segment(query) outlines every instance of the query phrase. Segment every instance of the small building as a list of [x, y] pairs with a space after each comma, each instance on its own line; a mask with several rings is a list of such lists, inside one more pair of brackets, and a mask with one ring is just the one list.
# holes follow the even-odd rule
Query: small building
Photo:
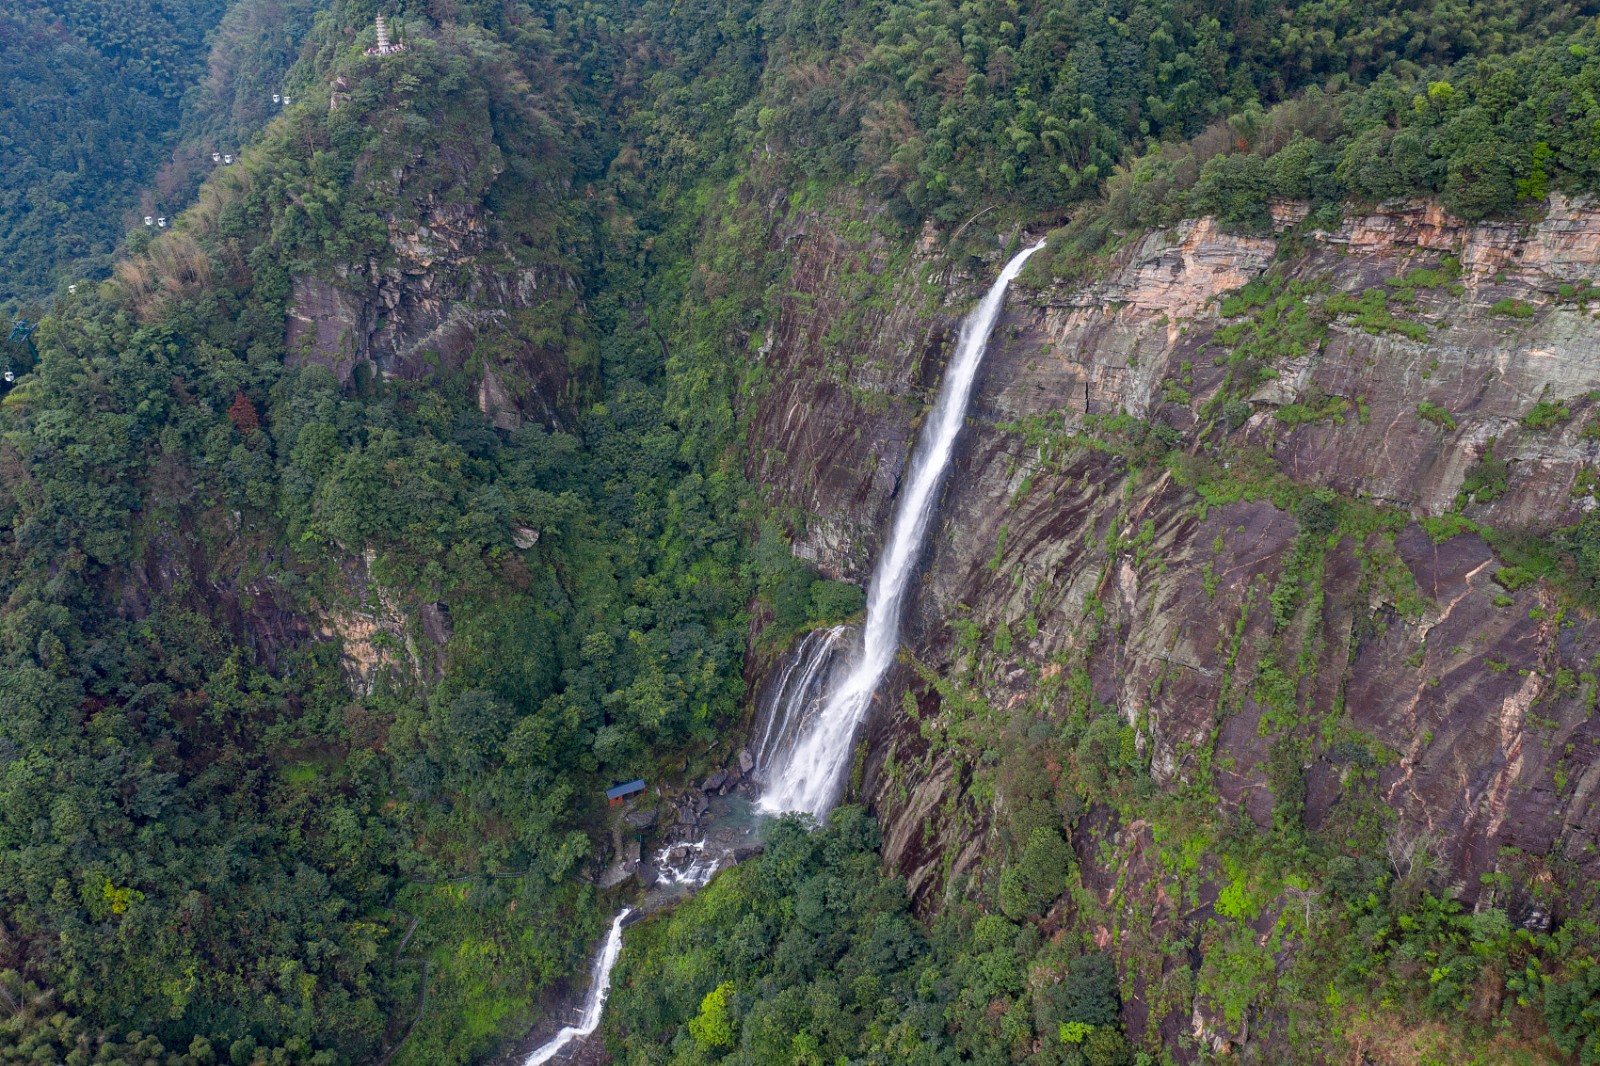
[[646, 786], [644, 779], [636, 779], [629, 782], [615, 786], [606, 790], [606, 796], [611, 806], [619, 806], [627, 797], [644, 790]]

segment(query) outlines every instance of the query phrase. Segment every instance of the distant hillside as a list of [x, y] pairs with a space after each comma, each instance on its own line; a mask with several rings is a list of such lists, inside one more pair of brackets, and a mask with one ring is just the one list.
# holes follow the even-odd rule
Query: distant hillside
[[[208, 39], [230, 7], [228, 0], [9, 0], [0, 11], [0, 264], [0, 303], [39, 296], [51, 287], [57, 268], [73, 262], [82, 273], [104, 273], [139, 197], [173, 149], [185, 102], [206, 71]], [[250, 5], [256, 19], [295, 5], [270, 2]], [[175, 212], [183, 203], [174, 190], [173, 203], [158, 206]], [[229, 80], [224, 71], [211, 80]]]

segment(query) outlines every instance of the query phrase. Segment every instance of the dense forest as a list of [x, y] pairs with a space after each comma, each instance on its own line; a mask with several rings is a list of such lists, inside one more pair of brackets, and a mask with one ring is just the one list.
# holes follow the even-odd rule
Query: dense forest
[[311, 19], [312, 0], [173, 0], [126, 4], [24, 0], [0, 11], [0, 142], [5, 149], [0, 171], [0, 306], [28, 306], [56, 288], [57, 281], [105, 275], [126, 232], [142, 226], [142, 215], [175, 215], [192, 200], [198, 183], [211, 168], [212, 150], [233, 151], [279, 109], [271, 94], [289, 91], [283, 81]]
[[5, 102], [0, 138], [5, 147], [0, 188], [0, 305], [20, 296], [37, 297], [51, 288], [56, 266], [76, 262], [87, 273], [104, 274], [138, 195], [170, 150], [182, 99], [203, 68], [205, 37], [223, 13], [223, 0], [181, 0], [165, 3], [51, 3], [46, 0], [25, 0], [0, 12], [0, 93]]
[[[860, 591], [811, 570], [787, 549], [788, 516], [745, 480], [740, 446], [763, 379], [757, 351], [787, 279], [762, 203], [797, 189], [860, 188], [878, 204], [886, 241], [985, 218], [947, 251], [960, 264], [1015, 224], [1054, 231], [1028, 283], [1069, 282], [1140, 231], [1204, 213], [1241, 234], [1268, 230], [1271, 199], [1295, 199], [1329, 222], [1351, 203], [1428, 195], [1469, 221], [1536, 212], [1552, 192], [1600, 192], [1600, 50], [1591, 10], [1577, 3], [1320, 3], [729, 0], [104, 2], [31, 0], [1, 12], [0, 304], [46, 311], [31, 337], [6, 343], [19, 377], [0, 402], [0, 1063], [462, 1064], [486, 1059], [535, 1018], [541, 995], [580, 971], [615, 902], [591, 881], [608, 829], [603, 788], [630, 777], [685, 781], [739, 748], [749, 659], [860, 611]], [[1162, 1058], [1124, 1033], [1115, 964], [1091, 939], [1040, 924], [1078, 875], [1061, 814], [1098, 799], [1161, 818], [1148, 770], [1115, 715], [1078, 693], [1060, 734], [1025, 753], [1071, 764], [1058, 793], [1019, 771], [995, 876], [933, 915], [914, 911], [866, 811], [842, 807], [821, 830], [787, 818], [770, 827], [764, 855], [721, 876], [696, 899], [632, 929], [606, 1036], [623, 1062], [1152, 1064]], [[1284, 835], [1236, 846], [1313, 852], [1328, 876], [1329, 920], [1293, 974], [1305, 997], [1363, 995], [1482, 1033], [1499, 1023], [1469, 1015], [1471, 977], [1490, 969], [1520, 991], [1561, 1061], [1600, 1062], [1600, 973], [1592, 921], [1535, 935], [1426, 891], [1352, 829], [1349, 841]], [[348, 366], [284, 332], [313, 281], [374, 300], [391, 275], [420, 290], [456, 286], [484, 312], [462, 350], [364, 351]], [[1196, 978], [1218, 1001], [1261, 996], [1273, 951], [1242, 937]], [[1574, 610], [1592, 610], [1592, 529], [1503, 547], [1571, 576]], [[564, 387], [508, 419], [489, 409], [484, 375], [536, 364]], [[445, 218], [477, 245], [407, 258]], [[408, 44], [397, 56], [367, 56], [381, 7]], [[43, 301], [68, 266], [106, 280]], [[159, 201], [175, 224], [154, 237], [129, 221]], [[209, 151], [238, 145], [239, 163], [210, 174]], [[398, 300], [377, 313], [372, 337], [406, 313]]]

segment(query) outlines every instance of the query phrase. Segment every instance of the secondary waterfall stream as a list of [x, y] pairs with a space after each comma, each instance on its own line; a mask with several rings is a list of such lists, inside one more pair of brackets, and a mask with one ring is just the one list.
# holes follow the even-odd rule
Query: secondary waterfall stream
[[[777, 735], [776, 750], [762, 753], [771, 762], [757, 763], [767, 782], [760, 803], [767, 812], [803, 811], [822, 817], [839, 799], [856, 731], [865, 718], [877, 688], [894, 660], [905, 599], [966, 412], [975, 380], [1009, 285], [1043, 241], [1013, 256], [976, 309], [963, 321], [956, 353], [948, 366], [937, 402], [924, 425], [907, 484], [898, 499], [888, 541], [870, 583], [866, 618], [859, 644], [848, 662], [835, 663], [839, 639], [809, 640], [800, 650], [801, 667], [789, 666], [805, 683], [789, 685], [790, 677], [783, 678], [765, 735]], [[818, 679], [827, 680], [819, 693]]]
[[[897, 652], [903, 604], [968, 407], [978, 369], [1003, 306], [1008, 286], [1043, 240], [1012, 257], [978, 306], [963, 321], [956, 349], [913, 456], [910, 478], [898, 500], [887, 544], [870, 583], [866, 620], [857, 644], [851, 627], [839, 626], [807, 634], [788, 660], [762, 713], [762, 725], [754, 745], [757, 772], [765, 782], [759, 808], [771, 814], [796, 811], [823, 817], [839, 799], [855, 734]], [[524, 1066], [540, 1066], [598, 1027], [614, 964], [620, 953], [623, 921], [632, 910], [626, 907], [615, 919], [596, 962], [579, 1025], [566, 1027], [530, 1054]], [[688, 846], [680, 869], [665, 862], [667, 848], [657, 858], [663, 881], [693, 889], [708, 882], [727, 856], [709, 853], [704, 841]]]
[[633, 909], [625, 906], [614, 919], [600, 953], [596, 959], [591, 976], [591, 980], [578, 1025], [564, 1027], [556, 1035], [533, 1051], [525, 1061], [525, 1066], [540, 1066], [548, 1062], [575, 1040], [592, 1034], [599, 1026], [610, 985], [610, 973], [621, 951], [623, 923]]

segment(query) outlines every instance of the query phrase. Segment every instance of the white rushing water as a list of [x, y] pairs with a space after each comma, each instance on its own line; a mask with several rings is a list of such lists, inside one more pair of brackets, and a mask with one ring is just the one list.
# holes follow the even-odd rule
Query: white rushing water
[[[771, 764], [762, 767], [767, 782], [759, 805], [768, 812], [803, 811], [821, 817], [836, 803], [841, 791], [855, 733], [898, 649], [901, 615], [906, 595], [966, 411], [978, 369], [1010, 285], [1030, 255], [1043, 246], [1043, 241], [1012, 257], [978, 306], [964, 319], [955, 355], [948, 366], [938, 399], [925, 424], [912, 462], [911, 477], [899, 496], [889, 537], [870, 584], [866, 619], [860, 643], [841, 678], [831, 666], [838, 635], [803, 646], [796, 658], [805, 684], [794, 685], [787, 705], [774, 707], [761, 745], [777, 737]], [[817, 676], [830, 677], [825, 696], [817, 698], [810, 694]], [[781, 699], [790, 679], [785, 677], [779, 687]]]
[[534, 1050], [525, 1061], [524, 1066], [541, 1066], [552, 1059], [573, 1041], [590, 1035], [598, 1028], [610, 985], [611, 971], [621, 951], [623, 923], [633, 909], [625, 907], [615, 918], [592, 970], [590, 986], [585, 999], [578, 1025], [564, 1027], [556, 1035]]
[[663, 846], [654, 857], [653, 862], [662, 884], [684, 887], [693, 890], [702, 887], [709, 882], [721, 867], [725, 854], [712, 848], [706, 839], [697, 841]]
[[829, 692], [828, 681], [832, 666], [854, 632], [851, 626], [839, 625], [830, 628], [813, 630], [805, 635], [790, 655], [761, 709], [760, 719], [764, 724], [752, 748], [758, 782], [766, 780], [765, 775], [794, 744], [797, 733], [824, 704]]

